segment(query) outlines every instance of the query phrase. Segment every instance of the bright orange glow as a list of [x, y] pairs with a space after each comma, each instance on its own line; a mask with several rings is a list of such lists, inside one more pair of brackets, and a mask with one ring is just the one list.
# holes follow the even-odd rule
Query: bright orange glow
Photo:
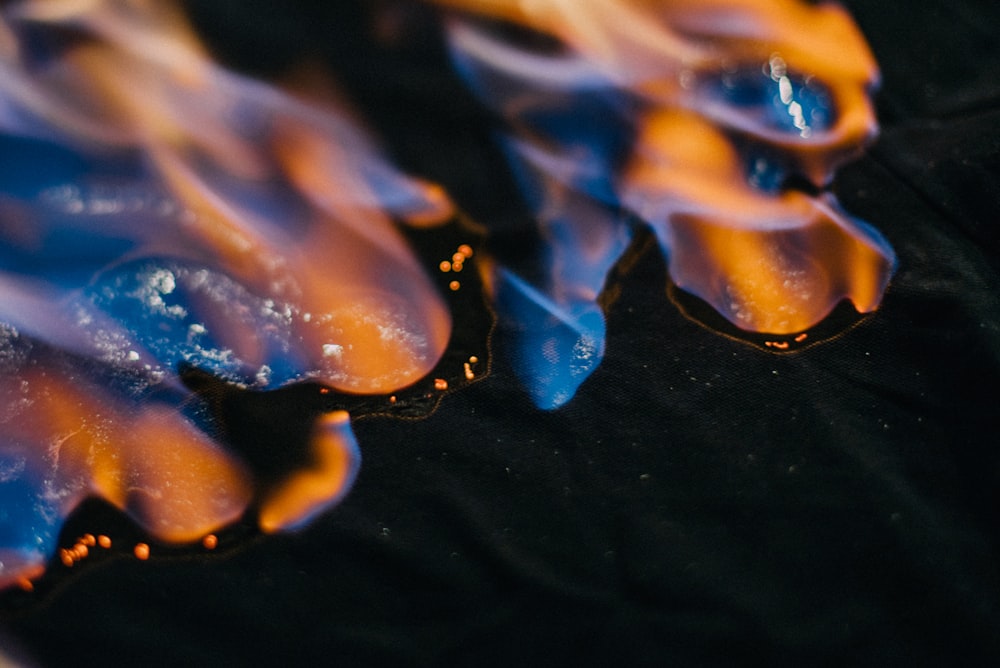
[[[800, 0], [589, 0], [580, 3], [560, 0], [429, 0], [437, 4], [516, 23], [557, 38], [586, 60], [587, 64], [621, 88], [634, 91], [660, 105], [688, 107], [742, 131], [751, 132], [773, 142], [795, 145], [803, 154], [807, 172], [824, 181], [831, 175], [829, 159], [832, 152], [839, 159], [857, 153], [858, 146], [872, 137], [875, 121], [867, 90], [877, 78], [877, 65], [862, 35], [843, 7], [830, 3], [813, 4]], [[691, 82], [706, 73], [716, 73], [720, 66], [766, 62], [776, 53], [799, 71], [834, 85], [835, 106], [842, 111], [834, 128], [812, 136], [808, 146], [765, 128], [719, 106], [704, 107], [689, 88]]]
[[677, 285], [705, 299], [731, 321], [744, 329], [779, 334], [801, 332], [825, 317], [841, 298], [849, 298], [860, 312], [876, 309], [891, 268], [882, 248], [855, 233], [854, 223], [825, 197], [815, 198], [794, 190], [775, 195], [754, 189], [741, 179], [739, 157], [722, 133], [701, 117], [682, 111], [669, 111], [645, 117], [636, 152], [623, 177], [625, 199], [639, 215], [650, 221], [671, 254], [670, 272]]
[[[99, 495], [128, 513], [137, 523], [157, 538], [168, 541], [190, 541], [237, 519], [248, 505], [252, 494], [251, 481], [243, 467], [174, 409], [154, 402], [136, 406], [116, 400], [102, 389], [79, 378], [69, 379], [59, 368], [35, 364], [29, 372], [5, 377], [0, 383], [0, 395], [6, 403], [15, 395], [30, 401], [31, 409], [1, 423], [8, 442], [48, 444], [48, 448], [22, 448], [26, 470], [44, 479], [46, 487], [58, 495], [61, 514], [68, 514], [84, 497]], [[67, 553], [70, 561], [85, 557], [90, 541], [85, 536]], [[104, 548], [110, 545], [105, 535], [93, 540]]]
[[[26, 494], [24, 517], [12, 520], [12, 545], [0, 544], [0, 587], [14, 584], [55, 552], [60, 524], [86, 496], [100, 496], [123, 510], [157, 541], [215, 543], [213, 532], [241, 517], [260, 495], [261, 527], [268, 531], [296, 528], [343, 496], [356, 474], [358, 455], [346, 412], [319, 419], [312, 444], [315, 466], [265, 489], [242, 464], [183, 414], [185, 399], [151, 400], [146, 389], [186, 392], [176, 376], [180, 365], [193, 359], [221, 365], [207, 369], [261, 390], [309, 379], [347, 393], [389, 393], [413, 384], [434, 369], [451, 336], [451, 316], [443, 297], [407, 243], [397, 224], [429, 226], [450, 219], [454, 207], [441, 187], [399, 173], [389, 164], [322, 74], [307, 70], [284, 87], [244, 77], [215, 65], [186, 21], [179, 3], [160, 0], [25, 0], [0, 9], [0, 130], [4, 137], [52, 142], [88, 164], [109, 166], [110, 177], [97, 167], [16, 204], [31, 212], [29, 229], [4, 229], [0, 242], [27, 254], [64, 230], [121, 241], [125, 254], [85, 259], [83, 284], [65, 285], [47, 275], [19, 275], [1, 266], [0, 389], [0, 476], [11, 499]], [[51, 29], [53, 50], [43, 66], [29, 61], [22, 39]], [[58, 554], [71, 566], [95, 546], [111, 547], [103, 535]], [[8, 348], [44, 341], [46, 352], [8, 364]], [[157, 348], [159, 337], [173, 326], [179, 334], [166, 348]], [[123, 382], [114, 388], [92, 378], [96, 370]], [[69, 194], [53, 210], [49, 196], [56, 191]], [[150, 262], [153, 271], [122, 269], [132, 263]], [[184, 305], [165, 305], [183, 291]], [[95, 208], [88, 187], [100, 192]]]
[[[313, 72], [308, 82], [310, 100], [221, 69], [210, 60], [174, 3], [127, 0], [87, 2], [57, 0], [19, 5], [16, 15], [58, 25], [67, 20], [97, 37], [67, 50], [59, 67], [29, 74], [12, 65], [4, 89], [28, 110], [50, 122], [68, 141], [94, 150], [96, 146], [137, 148], [145, 154], [156, 173], [190, 217], [183, 226], [130, 225], [127, 234], [136, 236], [145, 254], [166, 254], [211, 264], [259, 296], [291, 305], [291, 334], [301, 341], [304, 372], [344, 392], [384, 393], [415, 382], [435, 365], [448, 341], [451, 325], [449, 311], [393, 222], [393, 217], [421, 225], [449, 219], [453, 207], [440, 187], [395, 173], [323, 79]], [[267, 366], [257, 332], [230, 326], [222, 332], [233, 353], [249, 366]], [[284, 195], [289, 186], [304, 202], [295, 221], [262, 215], [252, 204], [256, 199]], [[232, 120], [237, 112], [255, 120], [247, 128]], [[222, 188], [218, 174], [234, 179]]]
[[311, 444], [312, 466], [293, 474], [270, 492], [262, 502], [258, 520], [261, 530], [267, 533], [299, 527], [325, 508], [336, 502], [350, 484], [356, 474], [359, 464], [357, 449], [349, 425], [349, 415], [343, 411], [335, 411], [320, 418], [315, 425]]
[[[874, 58], [850, 16], [838, 4], [785, 0], [590, 0], [586, 2], [499, 0], [432, 0], [457, 12], [448, 32], [457, 59], [482, 96], [512, 127], [509, 145], [547, 194], [534, 206], [543, 217], [573, 219], [577, 242], [599, 235], [603, 219], [566, 195], [569, 190], [633, 211], [654, 230], [668, 259], [671, 277], [678, 286], [701, 297], [741, 329], [779, 334], [797, 333], [814, 325], [846, 297], [863, 313], [877, 308], [895, 262], [887, 241], [845, 213], [830, 194], [815, 195], [786, 187], [784, 179], [795, 174], [823, 188], [839, 165], [858, 154], [874, 138], [877, 128], [870, 95], [879, 78]], [[462, 11], [514, 23], [553, 38], [556, 45], [540, 51], [461, 19]], [[634, 131], [621, 159], [603, 157], [585, 132], [561, 131], [553, 119], [570, 128], [576, 123], [598, 133], [617, 123]], [[569, 263], [566, 269], [555, 268], [541, 294], [559, 305], [563, 295], [590, 288]], [[610, 98], [621, 104], [601, 106], [602, 124], [572, 113], [582, 103]], [[549, 119], [536, 128], [533, 116]]]

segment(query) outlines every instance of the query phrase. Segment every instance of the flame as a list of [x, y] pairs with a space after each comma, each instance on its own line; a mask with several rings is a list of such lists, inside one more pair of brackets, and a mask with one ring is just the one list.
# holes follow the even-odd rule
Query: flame
[[[212, 266], [262, 299], [282, 302], [293, 311], [288, 336], [299, 350], [299, 370], [347, 392], [386, 392], [416, 381], [433, 367], [447, 342], [451, 320], [446, 307], [388, 215], [421, 221], [446, 219], [451, 207], [440, 190], [395, 174], [378, 156], [372, 143], [342, 110], [328, 104], [312, 103], [224, 70], [212, 64], [174, 7], [167, 3], [119, 0], [97, 3], [68, 0], [14, 5], [9, 14], [22, 22], [52, 23], [82, 31], [94, 39], [71, 47], [54, 62], [28, 69], [24, 63], [6, 63], [13, 74], [9, 99], [28, 120], [8, 122], [7, 131], [57, 138], [83, 151], [107, 152], [109, 146], [140, 150], [150, 184], [187, 217], [154, 226], [136, 224], [136, 215], [116, 217], [113, 230], [132, 239], [135, 255], [169, 257]], [[231, 356], [243, 362], [246, 376], [274, 361], [260, 358], [252, 334], [232, 337]], [[344, 352], [335, 359], [324, 353], [331, 345]], [[274, 210], [263, 216], [261, 204]]]
[[[62, 520], [87, 496], [100, 496], [129, 514], [138, 524], [162, 540], [191, 541], [241, 517], [251, 498], [251, 481], [244, 467], [173, 407], [155, 400], [137, 404], [115, 395], [63, 362], [25, 355], [25, 360], [0, 374], [0, 398], [7, 410], [0, 420], [4, 434], [0, 457], [0, 495], [5, 511], [0, 552], [0, 588], [16, 581], [23, 567], [41, 563], [53, 552]], [[9, 349], [24, 351], [25, 344], [14, 339]]]
[[846, 296], [862, 312], [876, 309], [891, 269], [886, 243], [877, 233], [847, 216], [830, 194], [814, 197], [792, 189], [770, 194], [754, 188], [743, 179], [739, 155], [718, 128], [687, 112], [663, 112], [643, 120], [637, 152], [624, 177], [623, 200], [652, 225], [666, 253], [670, 253], [670, 273], [677, 285], [709, 302], [724, 316], [742, 329], [779, 334], [799, 333], [819, 322]]
[[[541, 244], [531, 259], [504, 257], [491, 264], [490, 283], [515, 354], [526, 361], [520, 374], [540, 407], [553, 408], [565, 402], [598, 364], [603, 346], [603, 324], [595, 296], [633, 233], [632, 213], [656, 234], [675, 284], [705, 300], [736, 326], [749, 331], [791, 335], [814, 326], [845, 298], [863, 313], [877, 308], [895, 263], [890, 245], [875, 229], [845, 213], [830, 193], [799, 190], [785, 184], [798, 178], [821, 190], [844, 161], [856, 157], [878, 133], [870, 95], [878, 82], [878, 68], [859, 30], [839, 5], [791, 0], [710, 0], [695, 3], [672, 0], [537, 0], [434, 0], [456, 12], [448, 22], [448, 36], [456, 66], [480, 99], [504, 122], [504, 145], [540, 228]], [[529, 34], [497, 30], [483, 17], [523, 27]], [[549, 269], [541, 278], [528, 280], [539, 257]]]
[[[456, 26], [454, 37], [460, 49], [473, 48], [495, 68], [520, 72], [526, 79], [555, 78], [572, 87], [597, 84], [637, 94], [657, 106], [682, 107], [696, 111], [719, 124], [783, 146], [796, 146], [812, 163], [807, 171], [830, 176], [823, 163], [840, 161], [858, 153], [859, 146], [872, 138], [876, 127], [869, 92], [879, 79], [876, 63], [862, 35], [844, 9], [833, 3], [812, 4], [801, 0], [709, 0], [693, 3], [680, 0], [589, 0], [583, 3], [566, 0], [542, 0], [526, 3], [519, 0], [434, 0], [438, 4], [516, 23], [559, 40], [568, 50], [547, 64], [541, 59], [470, 34], [468, 26]], [[832, 87], [833, 105], [839, 112], [832, 126], [807, 133], [808, 146], [755, 114], [714, 96], [706, 90], [724, 74], [733, 74], [740, 65], [756, 68], [766, 67], [777, 84], [792, 85], [789, 73], [798, 72]]]
[[357, 473], [360, 457], [354, 437], [349, 425], [349, 415], [344, 411], [334, 411], [321, 418], [314, 427], [311, 452], [314, 463], [312, 468], [295, 473], [267, 495], [260, 511], [259, 523], [262, 530], [268, 533], [303, 526], [314, 518], [317, 514], [337, 501], [350, 486]]
[[[52, 554], [64, 519], [86, 496], [99, 495], [122, 509], [159, 541], [195, 541], [255, 507], [263, 531], [299, 528], [341, 498], [356, 476], [359, 455], [346, 412], [327, 413], [312, 425], [309, 466], [264, 483], [187, 417], [190, 394], [176, 376], [184, 364], [259, 390], [312, 378], [346, 393], [390, 393], [425, 377], [441, 357], [452, 330], [448, 309], [395, 224], [431, 225], [452, 215], [451, 205], [441, 188], [400, 174], [386, 163], [327, 79], [308, 69], [296, 86], [281, 88], [232, 73], [214, 64], [175, 3], [152, 0], [20, 0], [0, 8], [0, 244], [0, 426], [0, 500], [8, 513], [0, 522], [0, 588], [34, 575]], [[538, 223], [540, 244], [516, 256], [479, 261], [518, 369], [536, 404], [549, 410], [567, 402], [604, 356], [605, 322], [598, 302], [607, 276], [633, 241], [639, 221], [656, 235], [675, 284], [700, 296], [741, 329], [779, 334], [803, 332], [846, 298], [862, 311], [876, 309], [895, 263], [890, 246], [874, 229], [848, 215], [824, 189], [840, 165], [858, 155], [877, 133], [870, 95], [878, 80], [877, 68], [860, 32], [839, 5], [798, 0], [587, 0], [429, 0], [448, 9], [447, 35], [457, 68], [504, 125], [504, 147]], [[495, 31], [483, 18], [520, 25], [523, 33]]]
[[313, 467], [264, 484], [184, 414], [191, 397], [176, 375], [186, 363], [260, 390], [310, 378], [349, 393], [390, 393], [413, 383], [433, 369], [450, 339], [450, 311], [395, 224], [431, 225], [449, 218], [453, 209], [442, 189], [399, 173], [387, 163], [330, 84], [312, 72], [303, 93], [243, 77], [214, 64], [176, 4], [157, 0], [23, 0], [0, 8], [0, 208], [0, 396], [0, 503], [9, 511], [0, 522], [0, 588], [34, 575], [53, 553], [62, 521], [86, 496], [100, 496], [125, 511], [158, 541], [192, 542], [240, 517], [254, 503], [264, 531], [298, 528], [340, 499], [352, 483], [360, 460], [346, 412], [320, 416], [311, 438]]

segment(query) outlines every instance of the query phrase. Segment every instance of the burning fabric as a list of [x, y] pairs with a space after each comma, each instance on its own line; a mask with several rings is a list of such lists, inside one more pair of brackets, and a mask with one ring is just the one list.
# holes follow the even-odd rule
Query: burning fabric
[[[64, 518], [87, 496], [98, 496], [123, 509], [158, 540], [191, 541], [238, 518], [253, 500], [255, 483], [244, 465], [207, 436], [198, 404], [178, 379], [179, 368], [193, 367], [249, 388], [266, 389], [308, 379], [347, 393], [389, 393], [420, 379], [437, 364], [450, 335], [450, 312], [393, 223], [393, 217], [421, 224], [450, 217], [450, 205], [440, 190], [400, 175], [381, 159], [372, 143], [336, 102], [310, 101], [215, 66], [170, 4], [143, 0], [12, 3], [0, 15], [0, 290], [0, 426], [0, 587], [37, 572], [51, 555]], [[335, 412], [319, 419], [311, 437], [311, 466], [261, 490], [259, 517], [265, 531], [298, 526], [342, 496], [354, 478], [359, 456], [345, 412]]]
[[841, 163], [857, 155], [877, 132], [870, 96], [878, 78], [876, 65], [859, 31], [840, 6], [791, 0], [632, 1], [542, 2], [440, 0], [465, 12], [451, 20], [448, 33], [456, 65], [480, 98], [503, 122], [503, 144], [540, 226], [542, 242], [535, 257], [501, 258], [489, 277], [501, 324], [517, 353], [519, 374], [541, 408], [563, 405], [601, 361], [604, 344], [604, 319], [597, 301], [607, 275], [628, 246], [639, 221], [655, 233], [675, 285], [701, 298], [740, 329], [799, 337], [846, 298], [862, 313], [876, 309], [895, 263], [892, 249], [877, 231], [843, 211], [831, 193], [821, 191]]
[[[0, 588], [36, 575], [54, 554], [62, 522], [86, 497], [97, 496], [123, 510], [157, 541], [192, 542], [252, 511], [264, 532], [302, 526], [347, 492], [360, 460], [346, 411], [324, 411], [307, 430], [310, 451], [303, 466], [285, 465], [263, 485], [256, 469], [224, 447], [183, 369], [245, 389], [264, 390], [312, 381], [321, 391], [384, 396], [425, 379], [447, 352], [453, 314], [393, 221], [424, 225], [451, 217], [451, 203], [440, 188], [402, 175], [387, 164], [326, 83], [311, 79], [308, 98], [225, 70], [212, 62], [174, 6], [151, 0], [56, 0], [8, 4], [0, 13], [0, 352]], [[741, 329], [787, 335], [802, 333], [847, 298], [862, 312], [876, 308], [893, 266], [892, 251], [878, 233], [844, 212], [824, 188], [838, 165], [857, 154], [876, 132], [869, 97], [878, 75], [861, 36], [841, 9], [797, 1], [540, 2], [441, 0], [449, 9], [446, 34], [457, 69], [504, 126], [503, 145], [541, 230], [541, 247], [514, 257], [499, 254], [480, 264], [503, 333], [513, 341], [515, 368], [538, 406], [551, 409], [566, 403], [602, 359], [606, 324], [598, 301], [607, 276], [644, 224], [655, 235], [677, 286], [700, 297]], [[470, 249], [442, 262], [454, 276], [472, 253]], [[478, 358], [466, 355], [465, 378]]]

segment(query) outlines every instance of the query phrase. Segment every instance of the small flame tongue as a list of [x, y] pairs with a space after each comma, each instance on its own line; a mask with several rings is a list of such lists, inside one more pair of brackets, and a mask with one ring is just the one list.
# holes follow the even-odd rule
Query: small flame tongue
[[[451, 20], [448, 33], [456, 65], [485, 104], [494, 109], [507, 126], [505, 145], [541, 229], [540, 257], [557, 257], [556, 245], [586, 247], [585, 239], [624, 239], [628, 234], [610, 232], [630, 225], [613, 213], [620, 207], [635, 214], [656, 233], [676, 284], [704, 299], [736, 326], [751, 331], [785, 335], [812, 327], [846, 297], [862, 312], [877, 308], [895, 261], [889, 244], [874, 230], [845, 213], [831, 194], [812, 195], [785, 187], [797, 177], [821, 189], [844, 161], [857, 155], [877, 132], [870, 95], [878, 79], [877, 67], [858, 29], [839, 5], [791, 0], [711, 0], [695, 3], [678, 0], [538, 0], [436, 0], [438, 4], [467, 12]], [[522, 324], [509, 328], [523, 357], [546, 348], [536, 365], [522, 372], [529, 388], [555, 388], [534, 392], [540, 406], [553, 407], [567, 400], [599, 360], [599, 351], [581, 366], [574, 350], [602, 351], [604, 323], [594, 324], [595, 300], [584, 296], [599, 289], [620, 248], [611, 243], [600, 262], [567, 261], [551, 264], [549, 274], [533, 282], [511, 277], [529, 275], [517, 258], [503, 258], [492, 288], [506, 305], [550, 303], [552, 318], [539, 317], [532, 308], [514, 306], [500, 316]], [[467, 19], [469, 15], [499, 19], [548, 36], [564, 48], [536, 50], [537, 40], [516, 40], [517, 34]], [[566, 360], [575, 360], [577, 374], [562, 373]], [[584, 315], [566, 326], [569, 313]]]

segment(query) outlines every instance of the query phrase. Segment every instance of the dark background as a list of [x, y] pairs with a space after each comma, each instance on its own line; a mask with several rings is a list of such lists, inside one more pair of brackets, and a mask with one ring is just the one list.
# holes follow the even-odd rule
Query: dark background
[[[342, 505], [300, 534], [263, 539], [237, 532], [214, 554], [169, 553], [141, 563], [124, 553], [97, 561], [46, 590], [6, 599], [1, 617], [12, 635], [44, 666], [74, 663], [116, 665], [586, 665], [1000, 665], [1000, 651], [1000, 139], [1000, 5], [990, 0], [883, 2], [847, 2], [882, 65], [881, 139], [866, 156], [841, 170], [833, 187], [847, 209], [882, 230], [897, 251], [900, 265], [880, 310], [831, 339], [785, 356], [715, 333], [684, 316], [667, 297], [665, 266], [657, 253], [644, 253], [615, 283], [621, 294], [608, 311], [607, 358], [570, 404], [552, 413], [538, 412], [520, 389], [497, 344], [490, 377], [448, 397], [424, 420], [367, 419], [354, 424], [365, 460], [357, 484]], [[218, 1], [190, 3], [195, 17], [223, 59], [248, 71], [274, 76], [305, 55], [329, 62], [402, 166], [444, 183], [471, 217], [497, 226], [524, 222], [482, 115], [448, 73], [422, 13], [381, 28], [402, 39], [391, 46], [369, 41], [364, 3]]]

